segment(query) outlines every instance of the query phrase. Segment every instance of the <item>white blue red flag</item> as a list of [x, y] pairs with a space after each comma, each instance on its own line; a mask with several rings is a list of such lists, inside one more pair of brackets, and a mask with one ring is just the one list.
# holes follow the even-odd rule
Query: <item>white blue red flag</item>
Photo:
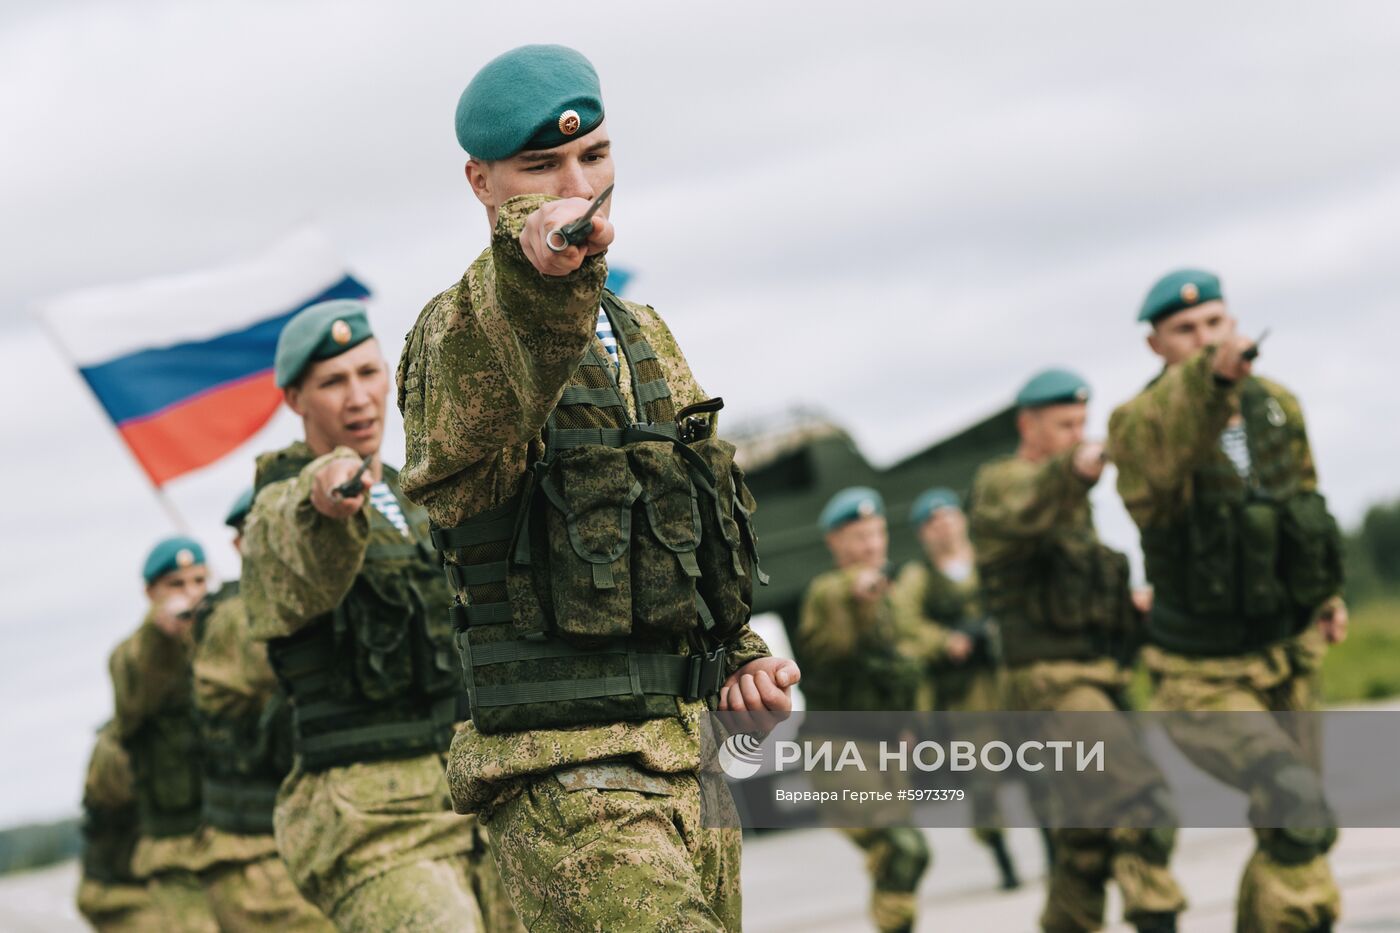
[[293, 314], [315, 302], [335, 298], [367, 299], [370, 290], [349, 274], [321, 233], [302, 229], [253, 259], [205, 271], [74, 292], [49, 301], [38, 310], [43, 322], [74, 363], [155, 486], [217, 461], [256, 434], [276, 412], [282, 397], [273, 380], [274, 351], [281, 328]]

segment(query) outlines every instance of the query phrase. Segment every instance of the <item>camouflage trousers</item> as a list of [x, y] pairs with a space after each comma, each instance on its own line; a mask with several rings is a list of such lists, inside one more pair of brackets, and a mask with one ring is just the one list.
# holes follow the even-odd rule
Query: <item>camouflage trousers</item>
[[[1314, 662], [1318, 655], [1310, 634], [1252, 655], [1230, 658], [1191, 659], [1152, 648], [1142, 652], [1154, 682], [1153, 708], [1168, 711], [1302, 712], [1313, 708]], [[1237, 930], [1241, 933], [1312, 930], [1336, 921], [1340, 914], [1340, 895], [1325, 855], [1336, 835], [1316, 840], [1316, 851], [1299, 852], [1287, 830], [1256, 829], [1256, 849], [1244, 869], [1237, 904]], [[1247, 793], [1254, 804], [1271, 791], [1266, 776], [1280, 774], [1291, 765], [1314, 769], [1320, 764], [1320, 740], [1315, 731], [1299, 719], [1254, 716], [1234, 718], [1172, 718], [1168, 731], [1175, 745], [1198, 767]]]
[[223, 933], [245, 933], [274, 929], [282, 933], [330, 933], [335, 927], [317, 908], [304, 899], [293, 883], [280, 856], [274, 854], [248, 861], [219, 863], [200, 875], [209, 903]]
[[[968, 669], [956, 668], [939, 672], [935, 677], [937, 710], [951, 712], [990, 712], [1005, 709], [1004, 694], [1000, 672], [990, 667], [980, 666]], [[966, 793], [972, 809], [974, 835], [983, 845], [994, 846], [1003, 836], [1004, 821], [998, 796], [999, 782], [979, 769], [958, 776], [958, 784]], [[925, 779], [930, 787], [947, 787], [947, 777], [930, 772]], [[978, 741], [994, 739], [993, 735], [975, 737]]]
[[[1089, 931], [1103, 928], [1107, 883], [1116, 882], [1123, 898], [1125, 919], [1136, 924], [1152, 915], [1180, 913], [1187, 903], [1168, 866], [1175, 830], [1165, 827], [1161, 829], [1053, 829], [1054, 852], [1046, 903], [1039, 922], [1045, 931]], [[1031, 711], [1112, 713], [1119, 709], [1114, 696], [1126, 686], [1127, 676], [1114, 661], [1106, 659], [1094, 662], [1046, 661], [1011, 668], [1006, 676], [1009, 708]], [[1082, 787], [1085, 795], [1110, 796], [1126, 801], [1152, 796], [1165, 781], [1146, 752], [1135, 766], [1115, 769], [1116, 776], [1132, 775], [1135, 785], [1108, 788]], [[1105, 721], [1105, 728], [1133, 729], [1126, 717]], [[1118, 748], [1132, 747], [1132, 740], [1125, 738], [1113, 744]], [[1056, 785], [1051, 795], [1066, 791], [1066, 785]]]
[[77, 895], [77, 907], [82, 916], [100, 933], [140, 933], [144, 931], [161, 929], [161, 915], [153, 901], [146, 882], [120, 883], [107, 883], [85, 878], [80, 883]]
[[917, 912], [917, 887], [931, 860], [931, 852], [923, 833], [915, 827], [849, 828], [839, 830], [865, 852], [867, 872], [873, 885], [869, 911], [876, 927], [882, 933], [897, 933], [913, 930]]
[[342, 930], [410, 929], [418, 931], [520, 930], [520, 925], [505, 906], [493, 860], [476, 819], [453, 813], [448, 795], [443, 759], [435, 753], [408, 758], [359, 763], [313, 772], [293, 771], [281, 786], [274, 816], [277, 844], [291, 878], [305, 898], [324, 912]]
[[[813, 772], [810, 777], [814, 791], [893, 792], [897, 799], [884, 804], [857, 804], [838, 801], [824, 806], [824, 818], [830, 824], [847, 827], [838, 830], [865, 852], [866, 868], [871, 884], [870, 917], [881, 932], [912, 930], [917, 916], [917, 889], [932, 860], [932, 853], [923, 831], [907, 824], [912, 822], [911, 804], [898, 800], [898, 792], [909, 787], [907, 775], [897, 770], [872, 769], [868, 771]], [[879, 761], [879, 747], [867, 741], [856, 741], [856, 746], [863, 760], [868, 762]], [[811, 740], [844, 742], [848, 739], [838, 736], [810, 736]]]
[[741, 840], [739, 830], [702, 827], [700, 786], [694, 773], [664, 774], [649, 772], [619, 761], [577, 766], [525, 778], [514, 795], [496, 802], [481, 814], [503, 880], [526, 927], [532, 931], [720, 931], [741, 929], [740, 880]]
[[158, 918], [158, 925], [150, 928], [163, 933], [219, 933], [219, 926], [198, 875], [191, 871], [172, 870], [154, 874], [148, 883], [152, 904]]

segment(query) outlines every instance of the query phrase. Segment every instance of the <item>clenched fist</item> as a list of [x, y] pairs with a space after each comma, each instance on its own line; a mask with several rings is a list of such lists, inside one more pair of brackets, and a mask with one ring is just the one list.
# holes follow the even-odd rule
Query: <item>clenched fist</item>
[[591, 207], [591, 201], [581, 198], [569, 198], [546, 203], [527, 218], [519, 238], [525, 256], [541, 274], [549, 276], [563, 276], [577, 270], [586, 258], [605, 251], [614, 240], [614, 228], [601, 209], [591, 218], [592, 230], [585, 242], [556, 253], [548, 248], [547, 239], [551, 232], [581, 217]]

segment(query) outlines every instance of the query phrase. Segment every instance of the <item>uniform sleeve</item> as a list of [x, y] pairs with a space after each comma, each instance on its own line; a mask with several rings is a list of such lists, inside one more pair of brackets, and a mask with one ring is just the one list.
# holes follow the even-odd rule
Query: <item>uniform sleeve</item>
[[240, 597], [231, 597], [219, 603], [210, 617], [205, 634], [197, 647], [193, 663], [195, 704], [200, 711], [211, 716], [240, 716], [259, 712], [276, 688], [276, 680], [267, 659], [266, 644], [249, 637], [245, 605]]
[[973, 491], [970, 527], [980, 564], [1024, 556], [1043, 537], [1065, 522], [1084, 504], [1092, 485], [1077, 475], [1071, 467], [1073, 450], [1037, 464], [1033, 464], [1013, 458], [979, 472]]
[[310, 502], [315, 474], [332, 459], [361, 460], [347, 448], [338, 448], [308, 464], [297, 477], [267, 486], [257, 496], [245, 527], [243, 543], [244, 573], [242, 588], [253, 637], [262, 640], [292, 634], [313, 619], [334, 609], [344, 598], [362, 564], [369, 536], [368, 499], [359, 513], [343, 521], [323, 516]]
[[433, 511], [436, 489], [452, 479], [451, 487], [491, 487], [491, 472], [503, 449], [524, 445], [536, 438], [594, 336], [606, 265], [601, 255], [590, 257], [573, 273], [557, 277], [541, 275], [526, 259], [518, 239], [527, 217], [551, 198], [532, 194], [507, 200], [499, 212], [487, 261], [474, 264], [464, 283], [438, 297], [424, 311], [407, 340], [398, 369], [398, 401], [407, 435], [406, 462], [400, 478], [406, 495]]
[[863, 637], [876, 627], [879, 603], [872, 601], [857, 601], [852, 593], [857, 570], [844, 570], [823, 575], [813, 581], [804, 598], [797, 634], [803, 657], [821, 663], [841, 660], [856, 654]]
[[1118, 470], [1117, 487], [1127, 510], [1141, 528], [1166, 522], [1183, 504], [1186, 479], [1195, 466], [1211, 453], [1237, 405], [1238, 387], [1220, 385], [1213, 377], [1214, 347], [1209, 347], [1187, 360], [1166, 370], [1158, 380], [1132, 400], [1116, 409], [1109, 420], [1108, 450]]
[[109, 665], [114, 692], [115, 723], [122, 738], [130, 737], [152, 716], [183, 691], [189, 689], [189, 665], [192, 643], [190, 637], [172, 638], [153, 625], [153, 609], [135, 633], [119, 645], [110, 656]]
[[929, 582], [928, 570], [919, 561], [911, 561], [902, 568], [892, 586], [890, 598], [896, 622], [896, 628], [907, 654], [933, 663], [944, 658], [947, 652], [949, 628], [924, 615], [923, 606]]

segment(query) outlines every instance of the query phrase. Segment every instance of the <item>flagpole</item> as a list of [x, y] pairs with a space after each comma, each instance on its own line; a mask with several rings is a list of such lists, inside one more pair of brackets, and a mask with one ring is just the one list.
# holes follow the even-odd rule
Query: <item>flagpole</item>
[[[56, 350], [58, 354], [86, 386], [86, 382], [81, 373], [81, 368], [68, 351], [51, 326], [41, 313], [31, 311], [31, 316]], [[190, 536], [190, 525], [163, 488], [152, 481], [151, 486], [153, 494], [178, 533]], [[99, 399], [97, 399], [104, 420], [108, 423], [116, 437], [121, 448], [126, 450], [142, 474], [150, 481], [151, 477], [124, 438]], [[87, 386], [89, 395], [93, 395], [91, 386]]]

